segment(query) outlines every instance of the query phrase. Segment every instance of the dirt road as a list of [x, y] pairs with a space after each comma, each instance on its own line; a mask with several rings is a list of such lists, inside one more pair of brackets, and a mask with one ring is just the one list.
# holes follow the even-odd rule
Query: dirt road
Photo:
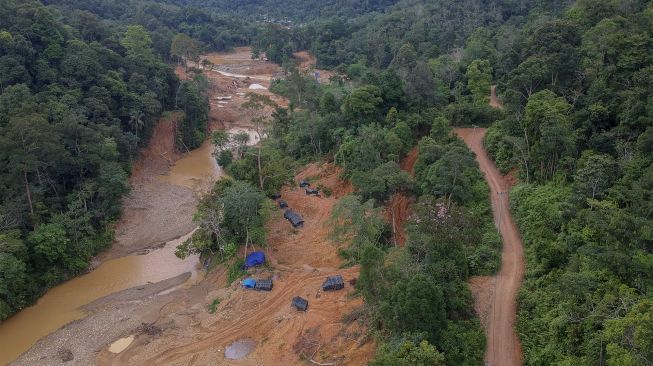
[[510, 213], [508, 192], [510, 185], [504, 178], [489, 158], [483, 146], [483, 140], [486, 130], [479, 128], [458, 128], [454, 130], [475, 154], [481, 170], [484, 174], [491, 191], [491, 197], [494, 219], [503, 239], [503, 248], [500, 272], [495, 276], [495, 289], [489, 306], [486, 325], [487, 345], [485, 359], [489, 366], [512, 366], [521, 365], [521, 348], [519, 339], [515, 330], [516, 312], [516, 296], [522, 280], [525, 269], [523, 247], [519, 233]]
[[489, 105], [495, 108], [503, 108], [503, 104], [498, 98], [496, 94], [496, 85], [492, 85], [491, 87], [490, 100]]
[[[393, 241], [395, 246], [404, 246], [407, 238], [405, 228], [405, 224], [411, 213], [410, 206], [414, 203], [414, 199], [401, 192], [399, 192], [392, 195], [386, 205], [385, 214], [387, 220], [392, 225]], [[400, 166], [402, 170], [406, 171], [412, 176], [414, 176], [414, 167], [419, 156], [419, 152], [416, 145], [403, 159]]]

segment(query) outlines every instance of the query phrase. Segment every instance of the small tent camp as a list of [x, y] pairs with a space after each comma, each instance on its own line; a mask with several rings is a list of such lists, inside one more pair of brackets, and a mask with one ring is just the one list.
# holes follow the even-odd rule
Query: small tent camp
[[300, 215], [289, 209], [285, 211], [284, 216], [295, 228], [304, 226], [303, 225], [304, 221], [301, 217]]
[[245, 260], [244, 267], [245, 269], [265, 263], [265, 254], [262, 252], [252, 252], [247, 256]]

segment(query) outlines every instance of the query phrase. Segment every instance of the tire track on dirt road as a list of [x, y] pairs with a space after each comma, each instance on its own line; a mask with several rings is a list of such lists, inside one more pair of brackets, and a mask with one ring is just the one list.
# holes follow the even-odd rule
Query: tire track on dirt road
[[504, 178], [489, 158], [483, 146], [483, 139], [487, 130], [483, 128], [456, 128], [455, 132], [475, 154], [481, 170], [484, 174], [491, 191], [491, 200], [495, 222], [501, 234], [503, 242], [501, 269], [495, 277], [495, 284], [494, 295], [490, 305], [486, 327], [487, 342], [485, 360], [488, 366], [514, 366], [521, 365], [521, 348], [520, 341], [515, 329], [517, 305], [516, 296], [522, 281], [525, 269], [523, 247], [519, 232], [510, 213], [508, 192], [510, 185]]

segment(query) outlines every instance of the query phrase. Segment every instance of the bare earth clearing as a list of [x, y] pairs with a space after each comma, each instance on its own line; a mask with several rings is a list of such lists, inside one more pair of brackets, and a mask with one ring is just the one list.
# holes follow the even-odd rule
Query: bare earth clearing
[[516, 313], [516, 296], [522, 281], [525, 269], [523, 247], [519, 232], [510, 213], [508, 192], [510, 187], [509, 181], [503, 177], [489, 158], [483, 146], [483, 140], [486, 130], [481, 128], [456, 128], [455, 131], [475, 154], [481, 170], [484, 174], [491, 191], [491, 200], [495, 221], [499, 227], [503, 242], [503, 248], [500, 272], [494, 277], [478, 277], [470, 279], [470, 284], [476, 303], [475, 308], [481, 318], [486, 330], [487, 339], [486, 362], [491, 366], [514, 366], [521, 365], [521, 351], [520, 342], [515, 329]]
[[[237, 282], [224, 289], [224, 278], [216, 278], [211, 290], [199, 303], [194, 299], [188, 302], [179, 302], [166, 307], [164, 318], [175, 322], [174, 331], [165, 331], [161, 336], [138, 340], [109, 364], [232, 365], [303, 365], [307, 363], [300, 358], [311, 358], [320, 363], [337, 362], [348, 365], [363, 365], [374, 355], [374, 344], [365, 341], [364, 331], [356, 321], [344, 322], [343, 317], [362, 304], [362, 299], [349, 299], [354, 287], [347, 284], [344, 291], [322, 293], [320, 287], [326, 276], [338, 273], [347, 281], [358, 277], [358, 268], [339, 269], [341, 261], [336, 252], [337, 246], [327, 238], [329, 230], [326, 220], [339, 197], [308, 197], [302, 189], [286, 187], [281, 192], [283, 199], [307, 221], [302, 229], [294, 229], [282, 218], [280, 210], [268, 223], [269, 245], [266, 249], [272, 267], [258, 270], [254, 278], [274, 278], [274, 288], [270, 293], [241, 290]], [[317, 176], [324, 186], [337, 190], [341, 184], [337, 178], [338, 170], [329, 165], [321, 166], [311, 165], [295, 177]], [[240, 360], [225, 360], [224, 351], [226, 346], [239, 339], [251, 339], [257, 343], [256, 348], [246, 357]], [[310, 302], [307, 313], [297, 312], [289, 305], [293, 296], [302, 296]], [[220, 303], [215, 314], [211, 315], [204, 309], [212, 299], [219, 299]], [[110, 356], [105, 350], [103, 356]]]
[[492, 85], [491, 88], [491, 92], [489, 105], [495, 108], [503, 108], [503, 104], [498, 98], [496, 94], [496, 85]]
[[[395, 193], [390, 198], [387, 204], [386, 203], [385, 215], [392, 228], [393, 234], [393, 239], [395, 246], [404, 246], [406, 242], [406, 234], [404, 226], [410, 214], [410, 205], [415, 202], [413, 199], [402, 193]], [[413, 176], [414, 176], [414, 167], [419, 155], [419, 151], [416, 145], [407, 155], [401, 163], [400, 168]]]

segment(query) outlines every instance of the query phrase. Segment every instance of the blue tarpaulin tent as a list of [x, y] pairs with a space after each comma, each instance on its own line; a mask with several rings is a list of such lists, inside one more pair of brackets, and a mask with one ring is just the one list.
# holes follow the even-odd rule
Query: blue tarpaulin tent
[[243, 287], [248, 288], [254, 288], [256, 285], [256, 281], [252, 278], [248, 278], [242, 281], [242, 283]]
[[252, 252], [247, 256], [244, 264], [244, 268], [247, 268], [259, 265], [265, 263], [265, 256], [263, 252]]

